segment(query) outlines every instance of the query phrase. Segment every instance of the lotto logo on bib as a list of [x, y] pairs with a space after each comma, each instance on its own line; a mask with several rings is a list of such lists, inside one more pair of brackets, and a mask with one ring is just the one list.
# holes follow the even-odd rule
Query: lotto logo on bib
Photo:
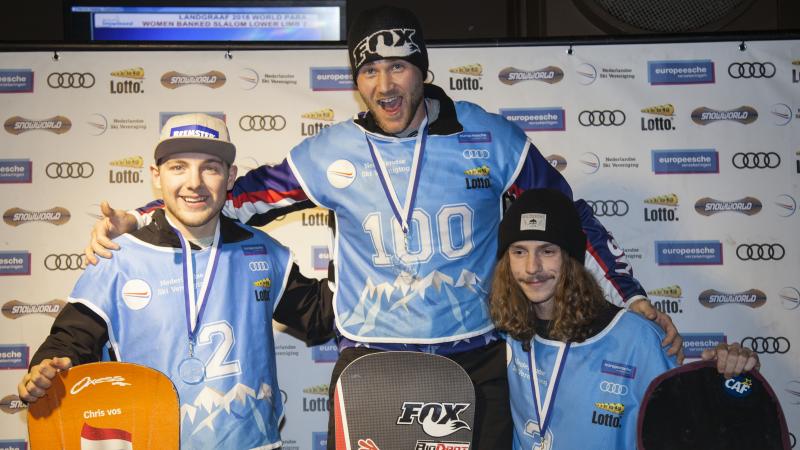
[[123, 286], [122, 291], [122, 297], [127, 307], [133, 310], [140, 310], [146, 307], [150, 302], [152, 295], [152, 291], [148, 283], [140, 279], [128, 280]]
[[334, 161], [328, 168], [326, 172], [327, 179], [332, 186], [339, 189], [345, 188], [351, 185], [355, 179], [355, 167], [350, 161], [339, 159], [341, 160]]

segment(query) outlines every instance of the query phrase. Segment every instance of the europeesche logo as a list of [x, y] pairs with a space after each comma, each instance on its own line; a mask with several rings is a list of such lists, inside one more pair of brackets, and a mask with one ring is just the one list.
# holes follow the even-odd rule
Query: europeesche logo
[[717, 151], [713, 149], [667, 149], [665, 150], [652, 150], [652, 169], [655, 174], [714, 174], [719, 173], [719, 156]]
[[0, 276], [19, 275], [31, 275], [31, 254], [26, 251], [7, 251], [5, 252], [0, 252]]
[[648, 61], [648, 80], [651, 85], [670, 85], [693, 84], [710, 84], [715, 82], [714, 62], [710, 60], [678, 60], [668, 61]]
[[352, 73], [349, 67], [312, 67], [310, 70], [310, 84], [312, 91], [325, 91], [348, 90], [355, 90], [355, 85], [353, 81]]
[[28, 69], [22, 69], [18, 70], [0, 70], [0, 93], [29, 93], [33, 92], [34, 74], [32, 70]]
[[550, 107], [548, 108], [528, 108], [500, 109], [498, 113], [525, 131], [565, 131], [565, 109], [558, 107]]
[[700, 358], [703, 350], [715, 348], [719, 343], [727, 343], [727, 336], [722, 333], [682, 333], [684, 354], [686, 358]]
[[722, 245], [720, 241], [655, 241], [656, 263], [659, 265], [723, 265], [723, 258]]
[[32, 164], [31, 160], [23, 159], [18, 160], [10, 159], [0, 159], [0, 184], [7, 183], [31, 183], [32, 179]]

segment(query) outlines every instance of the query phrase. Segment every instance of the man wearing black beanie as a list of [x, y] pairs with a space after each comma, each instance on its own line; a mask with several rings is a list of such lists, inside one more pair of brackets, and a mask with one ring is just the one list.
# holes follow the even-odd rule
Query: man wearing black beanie
[[[676, 358], [668, 356], [662, 347], [663, 331], [649, 321], [605, 301], [603, 291], [584, 265], [586, 238], [573, 202], [560, 191], [552, 189], [531, 189], [524, 192], [508, 209], [499, 227], [497, 257], [490, 296], [490, 312], [497, 328], [504, 332], [509, 354], [507, 370], [514, 427], [513, 449], [633, 449], [637, 447], [637, 414], [650, 382], [676, 366]], [[720, 343], [715, 349], [703, 351], [703, 360], [716, 360], [717, 371], [726, 377], [714, 376], [721, 387], [724, 380], [758, 368], [756, 353], [737, 344]], [[681, 436], [680, 428], [685, 420], [673, 425], [680, 402], [665, 402], [671, 409], [658, 410], [661, 427], [656, 437], [664, 439], [665, 434]], [[729, 402], [719, 404], [735, 409], [728, 415], [748, 417], [743, 422], [752, 422], [752, 411], [746, 403]], [[720, 434], [730, 433], [717, 421], [708, 421], [718, 425], [707, 431], [718, 431], [707, 442], [721, 440]], [[706, 445], [672, 445], [658, 448], [712, 448]], [[694, 439], [676, 439], [675, 443], [698, 442]], [[700, 397], [702, 386], [693, 393]]]
[[[364, 11], [348, 28], [348, 53], [356, 87], [368, 110], [347, 121], [331, 126], [293, 148], [284, 162], [252, 170], [236, 182], [225, 212], [257, 227], [283, 214], [315, 204], [335, 212], [336, 233], [333, 257], [337, 287], [334, 302], [340, 354], [332, 375], [331, 390], [346, 365], [364, 354], [377, 351], [407, 350], [435, 353], [457, 361], [471, 377], [476, 389], [476, 421], [472, 448], [494, 450], [510, 448], [512, 430], [505, 365], [505, 344], [500, 340], [488, 314], [487, 295], [497, 246], [496, 233], [502, 214], [504, 197], [513, 197], [528, 189], [542, 187], [557, 189], [572, 198], [571, 187], [531, 143], [523, 131], [500, 116], [466, 101], [453, 102], [440, 87], [424, 83], [428, 72], [428, 56], [420, 23], [410, 10], [384, 6]], [[682, 341], [668, 316], [653, 309], [620, 249], [584, 201], [576, 204], [591, 252], [588, 264], [594, 269], [609, 300], [645, 314], [665, 328], [672, 353], [678, 353]], [[95, 234], [102, 235], [121, 224], [108, 219], [95, 225]], [[327, 446], [334, 447], [333, 432]]]

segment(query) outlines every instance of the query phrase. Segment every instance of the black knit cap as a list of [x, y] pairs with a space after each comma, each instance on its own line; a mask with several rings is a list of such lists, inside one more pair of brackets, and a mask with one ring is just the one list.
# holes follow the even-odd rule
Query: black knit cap
[[524, 192], [507, 210], [499, 226], [497, 258], [499, 259], [512, 243], [525, 240], [532, 240], [548, 242], [558, 245], [579, 262], [583, 265], [585, 259], [586, 245], [586, 236], [582, 230], [581, 222], [573, 201], [561, 192], [554, 189], [532, 189]]
[[356, 83], [358, 70], [363, 64], [377, 60], [395, 58], [403, 59], [418, 67], [422, 74], [423, 79], [427, 76], [428, 66], [428, 57], [422, 29], [416, 16], [409, 10], [401, 8], [388, 6], [382, 6], [364, 11], [357, 17], [349, 28], [348, 35], [348, 51], [354, 83]]

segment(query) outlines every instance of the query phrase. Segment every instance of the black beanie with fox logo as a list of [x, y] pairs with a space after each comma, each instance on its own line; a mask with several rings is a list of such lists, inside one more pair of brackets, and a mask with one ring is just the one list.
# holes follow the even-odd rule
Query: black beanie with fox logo
[[357, 76], [359, 68], [366, 63], [383, 59], [402, 59], [416, 66], [421, 72], [423, 80], [427, 77], [428, 65], [428, 57], [422, 29], [416, 16], [409, 10], [388, 5], [363, 11], [355, 20], [348, 30], [348, 51], [354, 83], [357, 83]]

